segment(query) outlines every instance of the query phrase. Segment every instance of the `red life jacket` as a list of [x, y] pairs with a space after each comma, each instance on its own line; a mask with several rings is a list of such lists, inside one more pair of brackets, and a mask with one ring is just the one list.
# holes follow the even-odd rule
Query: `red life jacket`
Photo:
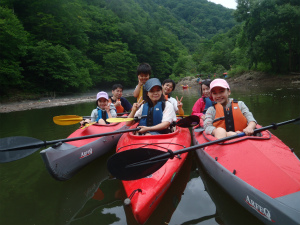
[[225, 117], [225, 120], [220, 120], [213, 123], [214, 127], [220, 127], [224, 128], [227, 132], [230, 131], [243, 131], [247, 126], [247, 120], [245, 116], [242, 113], [238, 105], [238, 101], [234, 100], [233, 100], [230, 108], [226, 109], [226, 107], [224, 107], [219, 103], [215, 104], [214, 106], [216, 110], [215, 120], [221, 117]]

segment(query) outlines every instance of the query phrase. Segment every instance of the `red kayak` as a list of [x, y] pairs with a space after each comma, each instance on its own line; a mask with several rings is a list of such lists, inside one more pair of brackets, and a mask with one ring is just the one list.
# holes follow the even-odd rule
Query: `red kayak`
[[[300, 161], [290, 148], [285, 145], [282, 141], [268, 131], [262, 131], [259, 136], [245, 136], [218, 144], [211, 145], [197, 150], [197, 155], [204, 168], [213, 179], [240, 204], [265, 224], [299, 224], [300, 220]], [[210, 141], [216, 140], [213, 136], [209, 135], [204, 132], [196, 132], [194, 128], [193, 133], [193, 141], [195, 145], [206, 143]]]
[[[83, 167], [92, 161], [111, 150], [117, 143], [122, 134], [123, 133], [118, 134], [110, 135], [79, 140], [68, 142], [60, 143], [41, 151], [40, 153], [48, 171], [55, 179], [60, 180], [65, 180], [69, 179], [79, 171]], [[79, 128], [72, 133], [68, 138], [74, 138], [113, 132], [119, 132], [123, 131], [128, 128], [124, 122], [122, 123], [115, 123], [104, 125], [95, 124], [87, 127], [83, 129]]]
[[[126, 194], [130, 198], [125, 200], [125, 204], [130, 204], [133, 214], [138, 223], [144, 224], [158, 205], [164, 196], [171, 184], [174, 178], [178, 173], [186, 159], [188, 153], [184, 153], [171, 159], [157, 171], [151, 175], [141, 179], [128, 181], [122, 181]], [[117, 146], [117, 153], [135, 148], [150, 148], [165, 151], [171, 150], [174, 151], [189, 147], [191, 143], [191, 136], [188, 128], [176, 127], [176, 131], [170, 134], [154, 135], [146, 136], [144, 135], [140, 136], [129, 133], [124, 134], [120, 139]], [[138, 125], [134, 125], [132, 129]]]

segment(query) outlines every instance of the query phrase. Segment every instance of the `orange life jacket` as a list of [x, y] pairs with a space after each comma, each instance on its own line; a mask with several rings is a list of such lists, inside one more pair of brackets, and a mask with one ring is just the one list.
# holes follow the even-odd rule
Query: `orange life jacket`
[[225, 119], [214, 122], [213, 125], [216, 127], [220, 127], [225, 128], [227, 132], [230, 131], [243, 131], [247, 126], [247, 120], [245, 116], [242, 113], [238, 105], [238, 101], [234, 100], [233, 100], [231, 104], [231, 108], [225, 109], [227, 108], [223, 107], [220, 103], [215, 104], [214, 106], [216, 110], [215, 120], [221, 117], [225, 117]]
[[[124, 111], [124, 109], [122, 105], [120, 105], [116, 107], [116, 112], [119, 113], [123, 113]], [[115, 103], [116, 101], [113, 102], [111, 98], [109, 98], [109, 103]], [[117, 100], [120, 101], [120, 99]]]

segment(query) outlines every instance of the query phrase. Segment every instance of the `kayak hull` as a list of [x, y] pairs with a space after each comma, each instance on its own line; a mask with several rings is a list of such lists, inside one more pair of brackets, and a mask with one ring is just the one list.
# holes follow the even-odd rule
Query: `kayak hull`
[[[122, 134], [114, 134], [114, 135], [92, 138], [79, 140], [70, 142], [59, 143], [40, 152], [42, 158], [49, 173], [56, 179], [61, 181], [70, 179], [73, 176], [82, 168], [94, 160], [103, 155], [112, 149], [117, 143]], [[113, 123], [115, 124], [99, 125], [92, 125], [84, 129], [78, 129], [67, 138], [74, 138], [84, 136], [124, 130], [129, 128], [124, 123]]]
[[[209, 175], [230, 195], [241, 205], [265, 224], [299, 224], [300, 218], [300, 161], [294, 153], [276, 137], [268, 131], [263, 131], [261, 137], [245, 137], [233, 140], [221, 145], [214, 145], [203, 148], [196, 151], [198, 158]], [[193, 132], [193, 141], [195, 145], [204, 143], [210, 140], [216, 140], [210, 135]]]
[[[179, 156], [175, 156], [173, 159], [169, 159], [160, 169], [151, 175], [141, 179], [129, 181], [122, 181], [126, 195], [130, 200], [130, 206], [133, 214], [136, 220], [139, 224], [144, 224], [156, 208], [164, 196], [186, 159], [188, 153], [184, 153]], [[144, 136], [139, 136], [129, 133], [124, 134], [119, 141], [117, 147], [117, 152], [120, 152], [135, 148], [150, 148], [165, 151], [168, 149], [175, 151], [190, 146], [191, 142], [191, 136], [188, 128], [183, 128], [177, 127], [175, 132], [168, 134]]]

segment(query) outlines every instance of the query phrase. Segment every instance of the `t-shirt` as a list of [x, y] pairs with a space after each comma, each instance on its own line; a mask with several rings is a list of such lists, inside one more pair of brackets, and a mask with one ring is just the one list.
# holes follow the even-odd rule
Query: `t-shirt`
[[173, 106], [176, 114], [177, 110], [178, 112], [177, 100], [175, 98], [171, 97], [169, 97], [167, 101], [169, 101]]

